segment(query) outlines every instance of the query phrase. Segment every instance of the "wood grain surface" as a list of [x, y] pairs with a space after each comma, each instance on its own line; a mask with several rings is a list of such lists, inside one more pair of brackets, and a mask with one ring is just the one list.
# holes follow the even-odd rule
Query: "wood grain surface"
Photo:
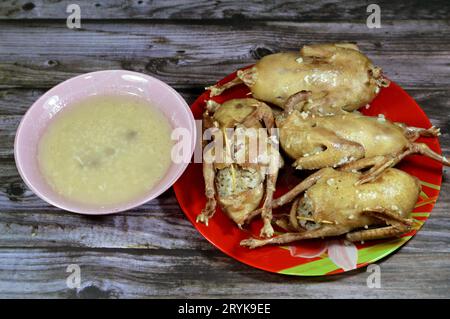
[[[88, 217], [64, 212], [43, 202], [25, 186], [16, 169], [13, 154], [14, 135], [21, 118], [31, 104], [50, 87], [75, 75], [102, 69], [128, 69], [155, 76], [175, 87], [190, 104], [207, 85], [269, 53], [297, 49], [304, 43], [350, 41], [357, 43], [390, 78], [405, 88], [424, 110], [434, 125], [441, 127], [443, 133], [440, 139], [443, 151], [450, 155], [450, 6], [448, 1], [378, 1], [382, 11], [382, 29], [368, 29], [366, 23], [368, 1], [258, 1], [92, 1], [9, 0], [0, 2], [0, 297], [55, 298], [221, 297], [310, 298], [369, 298], [392, 297], [417, 298], [450, 298], [450, 202], [449, 169], [443, 171], [444, 180], [440, 196], [431, 216], [417, 236], [396, 253], [380, 262], [382, 278], [381, 288], [369, 289], [366, 284], [368, 273], [363, 269], [332, 277], [298, 278], [267, 273], [244, 265], [222, 254], [199, 235], [182, 213], [171, 189], [156, 199], [134, 210], [110, 216]], [[67, 3], [78, 3], [82, 11], [82, 30], [69, 30], [65, 24]], [[80, 264], [83, 284], [80, 289], [69, 289], [66, 285], [68, 264]]]
[[176, 0], [172, 1], [162, 0], [109, 0], [105, 1], [79, 0], [3, 0], [3, 4], [0, 10], [0, 19], [67, 19], [66, 9], [68, 4], [75, 3], [79, 5], [85, 19], [140, 19], [151, 20], [160, 19], [177, 20], [194, 19], [199, 20], [222, 19], [233, 19], [240, 23], [240, 19], [263, 20], [309, 20], [332, 21], [367, 20], [367, 4], [376, 3], [382, 8], [383, 19], [396, 20], [425, 19], [427, 20], [449, 19], [450, 5], [447, 1], [431, 0], [426, 1], [418, 0], [403, 1], [381, 0], [375, 2], [371, 1], [357, 0], [338, 1], [332, 0], [306, 0], [300, 1], [252, 0], [243, 2], [238, 0], [213, 1], [207, 0]]

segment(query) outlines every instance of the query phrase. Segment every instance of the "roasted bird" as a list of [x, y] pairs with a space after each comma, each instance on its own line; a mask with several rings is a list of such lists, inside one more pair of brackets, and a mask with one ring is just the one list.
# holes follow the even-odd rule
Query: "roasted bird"
[[[270, 244], [283, 244], [299, 240], [344, 235], [348, 241], [363, 241], [398, 236], [411, 230], [413, 226], [413, 221], [410, 216], [420, 192], [420, 185], [418, 179], [398, 169], [390, 168], [386, 170], [374, 181], [363, 184], [355, 183], [360, 179], [361, 173], [353, 171], [340, 171], [330, 168], [324, 168], [311, 175], [283, 196], [273, 201], [272, 208], [278, 207], [293, 201], [290, 215], [287, 222], [282, 224], [291, 231], [269, 239], [257, 239], [253, 238], [241, 241], [241, 245], [253, 248]], [[363, 169], [365, 165], [359, 161], [359, 168]]]
[[[282, 164], [282, 159], [271, 135], [274, 122], [272, 111], [266, 104], [254, 99], [235, 99], [219, 104], [211, 100], [207, 104], [203, 119], [203, 129], [212, 131], [213, 143], [204, 146], [203, 174], [204, 176], [207, 201], [206, 206], [198, 216], [196, 221], [208, 224], [208, 219], [212, 217], [216, 210], [216, 198], [225, 213], [239, 226], [243, 224], [248, 214], [256, 209], [264, 198], [261, 213], [264, 225], [260, 236], [270, 237], [273, 235], [272, 220], [272, 211], [270, 204], [272, 200], [279, 168]], [[254, 153], [250, 152], [251, 143], [255, 141], [255, 136], [258, 143], [265, 143], [266, 153]], [[267, 133], [260, 136], [261, 130]], [[239, 135], [244, 138], [239, 139]]]
[[405, 124], [392, 122], [381, 116], [377, 117], [365, 116], [358, 112], [354, 112], [343, 114], [318, 116], [304, 111], [300, 112], [294, 105], [298, 105], [298, 101], [290, 103], [294, 100], [307, 100], [309, 92], [300, 92], [288, 100], [288, 105], [282, 114], [276, 117], [276, 124], [279, 129], [280, 146], [291, 158], [295, 159], [294, 166], [298, 169], [312, 170], [327, 167], [337, 167], [344, 166], [350, 170], [353, 162], [360, 159], [364, 159], [367, 165], [373, 167], [365, 174], [361, 175], [361, 183], [373, 180], [387, 168], [392, 167], [406, 156], [417, 153], [441, 162], [446, 165], [450, 165], [448, 160], [430, 149], [426, 144], [413, 142], [420, 136], [432, 137], [440, 134], [438, 129], [434, 127], [428, 129], [405, 126]]
[[338, 43], [336, 44], [326, 44], [306, 45], [298, 52], [285, 52], [268, 55], [259, 60], [253, 67], [238, 72], [236, 79], [223, 85], [209, 87], [211, 96], [219, 95], [225, 90], [242, 82], [249, 87], [254, 98], [262, 101], [269, 102], [283, 108], [288, 98], [299, 91], [306, 90], [312, 92], [309, 103], [304, 104], [304, 110], [322, 114], [334, 114], [339, 113], [343, 110], [348, 111], [353, 111], [371, 102], [382, 86], [386, 86], [390, 83], [382, 76], [381, 69], [374, 66], [370, 60], [360, 51], [356, 45], [348, 43]]
[[[426, 144], [415, 142], [420, 137], [434, 137], [440, 135], [439, 128], [419, 128], [389, 121], [382, 114], [377, 117], [365, 116], [355, 110], [372, 102], [382, 87], [389, 85], [389, 81], [383, 77], [382, 70], [374, 65], [353, 43], [305, 45], [299, 52], [285, 52], [265, 56], [252, 67], [238, 72], [236, 79], [224, 84], [209, 87], [211, 97], [219, 95], [225, 90], [242, 83], [249, 87], [253, 98], [230, 100], [222, 104], [209, 100], [203, 119], [205, 129], [221, 133], [213, 136], [213, 144], [204, 145], [203, 171], [207, 203], [196, 221], [206, 223], [215, 214], [217, 200], [223, 211], [240, 227], [260, 214], [264, 222], [260, 233], [261, 239], [252, 238], [242, 241], [240, 245], [254, 248], [270, 244], [282, 244], [300, 240], [344, 235], [348, 241], [361, 241], [399, 236], [410, 231], [414, 225], [411, 214], [420, 192], [420, 184], [416, 178], [393, 167], [405, 157], [412, 154], [421, 154], [450, 166], [448, 159], [431, 150]], [[294, 160], [293, 167], [304, 170], [318, 170], [281, 197], [273, 199], [279, 169], [283, 162], [272, 131], [275, 125], [279, 131], [279, 143], [286, 154]], [[250, 133], [254, 129], [262, 129], [271, 137], [264, 143], [268, 151], [263, 162], [250, 154], [250, 140], [246, 137], [242, 143], [233, 143], [238, 132]], [[273, 238], [272, 209], [291, 203], [291, 210], [288, 216], [278, 215], [274, 221], [288, 232]], [[226, 158], [235, 159], [240, 152], [248, 161], [224, 160], [223, 152]], [[265, 102], [278, 106], [272, 109]], [[227, 129], [234, 129], [229, 135]]]

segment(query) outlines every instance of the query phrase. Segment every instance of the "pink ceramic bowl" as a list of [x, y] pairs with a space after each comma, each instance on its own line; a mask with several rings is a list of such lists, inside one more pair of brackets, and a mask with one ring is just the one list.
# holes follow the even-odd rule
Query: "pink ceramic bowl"
[[[16, 164], [19, 172], [24, 181], [33, 192], [48, 203], [68, 211], [93, 215], [115, 213], [133, 208], [155, 198], [169, 188], [182, 174], [190, 161], [195, 147], [196, 137], [195, 120], [189, 107], [182, 97], [171, 87], [159, 80], [150, 76], [134, 72], [118, 70], [111, 70], [89, 73], [72, 78], [54, 87], [37, 100], [29, 109], [23, 118], [16, 133], [14, 151]], [[149, 101], [167, 117], [173, 128], [185, 128], [189, 133], [190, 143], [188, 147], [189, 151], [184, 153], [181, 163], [173, 162], [167, 173], [153, 189], [139, 199], [109, 207], [94, 207], [71, 201], [57, 194], [46, 182], [39, 169], [37, 157], [38, 141], [55, 114], [76, 102], [89, 96], [107, 94], [121, 94], [133, 94]]]

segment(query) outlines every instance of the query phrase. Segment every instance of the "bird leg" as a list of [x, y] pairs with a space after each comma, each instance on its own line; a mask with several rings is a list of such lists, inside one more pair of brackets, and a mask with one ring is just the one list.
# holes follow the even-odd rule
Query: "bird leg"
[[216, 201], [215, 196], [216, 194], [214, 182], [215, 178], [215, 173], [214, 164], [207, 161], [203, 159], [203, 173], [205, 185], [205, 193], [207, 200], [205, 207], [202, 210], [200, 214], [196, 217], [196, 222], [200, 222], [205, 223], [207, 226], [209, 218], [212, 218], [216, 210]]
[[425, 137], [436, 137], [440, 135], [440, 129], [434, 126], [431, 127], [427, 129], [422, 128], [405, 126], [403, 123], [394, 123], [397, 125], [401, 127], [404, 131], [405, 136], [409, 141], [413, 142], [422, 136]]
[[361, 242], [369, 240], [381, 239], [386, 238], [399, 236], [399, 235], [403, 234], [410, 229], [405, 226], [388, 226], [384, 227], [364, 230], [352, 232], [347, 234], [346, 237], [347, 240], [353, 242]]
[[325, 150], [306, 156], [299, 157], [292, 165], [298, 169], [317, 169], [321, 167], [334, 167], [339, 166], [347, 162], [359, 159], [363, 157], [365, 152], [364, 148], [361, 144], [341, 138], [331, 131], [327, 129], [316, 126], [315, 130], [320, 132], [320, 140], [314, 141], [318, 144], [322, 144], [325, 148]]
[[256, 75], [257, 71], [255, 67], [253, 67], [248, 69], [242, 70], [238, 70], [237, 73], [237, 77], [240, 78], [243, 83], [249, 87], [251, 87], [255, 84], [256, 80]]
[[[403, 218], [393, 211], [386, 210], [381, 208], [377, 208], [363, 212], [363, 213], [386, 222], [389, 226], [378, 228], [352, 232], [346, 234], [346, 239], [353, 242], [358, 241], [370, 240], [398, 236], [403, 234], [411, 230], [413, 224], [413, 220]], [[324, 225], [318, 229], [302, 231], [293, 233], [286, 233], [279, 236], [266, 239], [249, 238], [241, 241], [240, 245], [248, 247], [251, 249], [271, 244], [284, 244], [307, 239], [311, 239], [342, 235], [345, 231], [345, 228], [340, 228], [335, 225]]]
[[320, 228], [315, 230], [291, 233], [285, 233], [281, 235], [274, 237], [266, 239], [249, 238], [241, 241], [240, 244], [241, 246], [245, 246], [251, 249], [271, 244], [284, 244], [306, 239], [311, 239], [330, 236], [335, 235], [335, 227], [331, 226], [324, 226]]
[[250, 87], [253, 85], [255, 81], [254, 76], [255, 72], [254, 68], [250, 68], [250, 69], [243, 70], [239, 70], [237, 73], [237, 77], [230, 81], [224, 84], [220, 85], [216, 84], [217, 85], [210, 86], [205, 88], [206, 90], [210, 90], [210, 97], [213, 97], [221, 94], [226, 90], [243, 83]]
[[429, 148], [427, 144], [421, 143], [412, 143], [409, 147], [410, 154], [420, 154], [435, 160], [447, 166], [450, 166], [450, 161], [445, 157], [438, 154]]
[[272, 225], [272, 207], [273, 195], [275, 191], [276, 180], [277, 180], [279, 169], [279, 159], [275, 158], [279, 154], [270, 154], [270, 161], [268, 169], [269, 171], [266, 180], [265, 199], [263, 205], [261, 209], [261, 216], [263, 220], [264, 224], [261, 230], [260, 235], [262, 237], [272, 237], [274, 232]]
[[378, 228], [362, 230], [349, 233], [346, 234], [346, 239], [353, 242], [380, 239], [399, 236], [411, 230], [413, 225], [414, 221], [409, 219], [403, 218], [396, 213], [385, 209], [374, 209], [363, 213], [383, 221], [389, 226]]
[[301, 197], [297, 197], [293, 202], [290, 211], [289, 218], [289, 222], [292, 227], [296, 230], [298, 231], [302, 230], [298, 222], [297, 215], [297, 211], [300, 203]]
[[402, 158], [407, 155], [402, 154], [395, 156], [387, 156], [383, 155], [366, 158], [363, 158], [353, 162], [344, 165], [339, 168], [340, 171], [359, 171], [369, 167], [371, 168], [367, 172], [362, 174], [360, 178], [356, 183], [356, 185], [359, 185], [373, 181], [377, 178], [388, 168], [394, 166], [398, 162], [400, 157]]
[[385, 161], [386, 160], [386, 156], [384, 156], [380, 155], [380, 156], [369, 157], [360, 159], [343, 165], [336, 170], [348, 172], [354, 171], [358, 171], [371, 167], [378, 166], [382, 165]]
[[236, 78], [222, 85], [218, 85], [218, 84], [210, 86], [205, 88], [206, 90], [210, 90], [210, 97], [212, 97], [220, 95], [226, 90], [233, 87], [243, 83], [241, 79], [237, 77]]
[[[406, 150], [395, 155], [389, 155], [377, 156], [369, 158], [364, 158], [354, 162], [345, 165], [339, 168], [340, 170], [345, 171], [360, 170], [367, 167], [372, 167], [369, 171], [361, 175], [360, 179], [358, 180], [357, 185], [367, 183], [373, 181], [377, 178], [388, 168], [393, 167], [408, 155], [419, 154], [426, 156], [442, 163], [447, 166], [450, 166], [450, 162], [447, 158], [440, 155], [433, 151], [424, 143], [411, 143]], [[422, 134], [431, 134], [428, 132], [423, 131]]]
[[[215, 180], [215, 172], [214, 163], [210, 160], [206, 160], [207, 154], [209, 159], [213, 159], [212, 152], [213, 148], [206, 150], [206, 142], [207, 141], [203, 140], [203, 148], [204, 150], [202, 167], [203, 165], [203, 173], [205, 186], [206, 204], [199, 215], [197, 215], [196, 222], [200, 222], [204, 223], [208, 226], [208, 221], [215, 213], [217, 204], [215, 199], [216, 193], [214, 182]], [[214, 127], [213, 119], [209, 115], [207, 111], [203, 115], [204, 131], [210, 129]]]
[[[284, 205], [292, 201], [301, 193], [316, 183], [324, 174], [326, 169], [321, 169], [308, 177], [289, 191], [280, 197], [276, 199], [271, 201], [271, 209], [276, 208]], [[246, 218], [245, 222], [248, 223], [252, 219], [262, 213], [262, 207], [250, 213]]]
[[[311, 95], [311, 91], [302, 90], [290, 96], [286, 101], [283, 107], [284, 111], [283, 110], [282, 116], [287, 116], [295, 110], [297, 110], [302, 111], [303, 107], [304, 104], [307, 103]], [[300, 109], [299, 105], [301, 105]]]
[[266, 104], [262, 102], [259, 102], [253, 106], [257, 107], [255, 109], [255, 110], [244, 119], [241, 124], [246, 127], [248, 128], [257, 127], [255, 124], [262, 121], [267, 129], [269, 130], [273, 128], [274, 126], [274, 118], [273, 113], [270, 107]]
[[[266, 172], [266, 180], [265, 197], [263, 205], [261, 209], [261, 216], [264, 223], [260, 235], [263, 237], [272, 237], [274, 232], [272, 225], [272, 207], [271, 207], [280, 165], [281, 158], [277, 150], [272, 144], [272, 140], [268, 140], [266, 144], [268, 146], [269, 156], [269, 165]], [[274, 127], [274, 119], [272, 111], [265, 103], [260, 102], [256, 105], [256, 109], [244, 120], [242, 124], [247, 127], [255, 127], [254, 121], [262, 121], [269, 132]], [[264, 137], [259, 137], [268, 139], [266, 134]], [[259, 165], [263, 165], [261, 162]], [[272, 137], [272, 133], [270, 137]]]

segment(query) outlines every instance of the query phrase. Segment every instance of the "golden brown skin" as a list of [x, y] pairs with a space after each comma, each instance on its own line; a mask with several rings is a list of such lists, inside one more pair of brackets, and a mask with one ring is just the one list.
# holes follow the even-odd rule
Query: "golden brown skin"
[[351, 166], [354, 161], [364, 158], [372, 162], [373, 169], [370, 175], [363, 175], [372, 179], [388, 167], [392, 167], [408, 154], [419, 153], [440, 161], [446, 165], [450, 164], [447, 159], [435, 153], [424, 144], [413, 143], [420, 136], [439, 136], [439, 130], [433, 127], [426, 129], [411, 127], [398, 123], [394, 123], [382, 117], [375, 117], [365, 116], [357, 112], [335, 115], [318, 116], [307, 112], [300, 112], [295, 109], [276, 118], [276, 122], [280, 133], [280, 144], [284, 151], [292, 158], [296, 160], [293, 165], [298, 169], [317, 169], [328, 167]]
[[[253, 248], [269, 244], [281, 244], [299, 240], [344, 235], [351, 241], [360, 241], [385, 238], [401, 235], [411, 230], [413, 222], [410, 218], [410, 214], [416, 204], [420, 191], [420, 183], [416, 178], [400, 170], [393, 168], [388, 169], [374, 181], [364, 184], [356, 184], [362, 173], [338, 171], [331, 168], [324, 168], [305, 180], [292, 190], [273, 202], [273, 208], [283, 205], [295, 199], [291, 212], [290, 221], [291, 230], [296, 228], [297, 232], [287, 233], [267, 240], [249, 239], [242, 241], [241, 245]], [[304, 197], [297, 196], [304, 191]]]
[[243, 71], [239, 71], [237, 79], [222, 86], [211, 86], [211, 96], [218, 95], [226, 89], [240, 83], [244, 82], [250, 89], [254, 98], [271, 103], [283, 108], [288, 98], [292, 95], [303, 90], [311, 91], [310, 103], [306, 104], [304, 110], [314, 110], [318, 113], [324, 114], [355, 110], [371, 102], [378, 93], [380, 87], [388, 85], [388, 81], [383, 78], [380, 69], [374, 66], [368, 58], [360, 52], [356, 45], [347, 43], [340, 43], [336, 44], [326, 44], [306, 45], [298, 52], [285, 52], [268, 55], [257, 62], [254, 67]]
[[[212, 217], [216, 209], [216, 198], [225, 213], [240, 226], [244, 223], [248, 214], [256, 209], [264, 198], [261, 214], [264, 222], [264, 226], [261, 232], [261, 236], [272, 237], [273, 229], [271, 224], [272, 214], [270, 204], [272, 200], [279, 168], [282, 163], [282, 159], [277, 149], [268, 142], [267, 148], [268, 158], [266, 162], [257, 161], [257, 159], [253, 158], [249, 149], [251, 143], [248, 138], [240, 144], [231, 144], [234, 139], [234, 134], [240, 132], [250, 132], [250, 129], [256, 129], [264, 127], [268, 130], [273, 129], [274, 121], [272, 111], [267, 105], [257, 100], [248, 98], [249, 99], [234, 99], [221, 104], [210, 101], [207, 105], [207, 110], [204, 115], [204, 128], [214, 128], [222, 132], [221, 136], [226, 137], [224, 143], [218, 143], [224, 146], [223, 153], [236, 157], [238, 152], [245, 153], [245, 161], [237, 162], [232, 159], [225, 161], [225, 155], [221, 158], [217, 156], [212, 164], [204, 159], [203, 164], [203, 173], [205, 181], [205, 192], [207, 199], [206, 206], [198, 216], [196, 220], [208, 224], [208, 219]], [[204, 145], [205, 155], [213, 155], [214, 148], [208, 148]], [[228, 136], [225, 129], [236, 129]]]

